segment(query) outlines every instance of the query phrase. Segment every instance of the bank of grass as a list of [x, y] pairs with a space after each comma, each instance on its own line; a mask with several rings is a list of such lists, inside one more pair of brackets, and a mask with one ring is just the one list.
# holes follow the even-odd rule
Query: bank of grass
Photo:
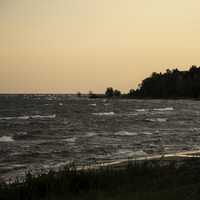
[[193, 200], [200, 199], [200, 160], [196, 158], [197, 159], [189, 159], [185, 161], [166, 161], [162, 160], [139, 162], [130, 162], [122, 168], [104, 167], [98, 169], [76, 170], [76, 167], [72, 166], [68, 166], [64, 169], [57, 172], [50, 171], [48, 174], [41, 174], [36, 177], [30, 174], [27, 174], [24, 182], [20, 183], [17, 181], [11, 184], [1, 184], [0, 189], [0, 200], [82, 200], [115, 200], [163, 200]]

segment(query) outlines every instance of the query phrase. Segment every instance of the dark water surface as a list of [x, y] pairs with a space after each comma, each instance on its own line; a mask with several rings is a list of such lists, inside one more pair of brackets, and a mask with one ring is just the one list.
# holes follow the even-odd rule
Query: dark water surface
[[120, 159], [152, 155], [163, 153], [170, 153], [185, 150], [200, 150], [200, 101], [184, 100], [113, 100], [78, 98], [72, 96], [62, 95], [0, 95], [0, 178], [19, 176], [29, 169], [37, 170], [43, 168], [43, 169], [56, 168], [70, 162], [74, 162], [78, 164], [93, 164], [99, 162], [108, 162]]

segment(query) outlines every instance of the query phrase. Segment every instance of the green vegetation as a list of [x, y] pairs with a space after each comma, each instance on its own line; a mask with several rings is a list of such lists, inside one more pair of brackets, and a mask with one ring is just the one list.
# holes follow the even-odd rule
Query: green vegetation
[[117, 200], [170, 200], [177, 200], [179, 199], [184, 200], [189, 199], [196, 200], [200, 198], [200, 161], [197, 157], [196, 159], [190, 159], [186, 161], [173, 161], [159, 160], [129, 163], [122, 168], [104, 167], [98, 169], [76, 170], [76, 168], [72, 166], [68, 166], [63, 170], [56, 172], [51, 171], [47, 174], [42, 174], [36, 177], [28, 173], [23, 183], [16, 182], [8, 185], [6, 184], [1, 184], [0, 189], [0, 200], [7, 200], [63, 200], [65, 199], [70, 200], [103, 200], [101, 199], [110, 200], [116, 199]]

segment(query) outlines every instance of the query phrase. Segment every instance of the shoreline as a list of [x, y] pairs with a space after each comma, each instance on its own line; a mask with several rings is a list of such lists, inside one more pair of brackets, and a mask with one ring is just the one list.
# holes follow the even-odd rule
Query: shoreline
[[124, 159], [122, 159], [110, 162], [94, 164], [95, 165], [85, 166], [77, 166], [76, 170], [80, 170], [97, 169], [107, 167], [123, 167], [127, 165], [129, 163], [135, 161], [133, 162], [142, 161], [149, 161], [158, 160], [169, 161], [181, 159], [194, 158], [200, 158], [200, 150], [193, 150], [189, 151], [183, 151], [175, 153], [161, 154], [156, 155], [139, 157]]
[[[182, 151], [174, 153], [160, 154], [149, 156], [140, 156], [121, 159], [114, 161], [94, 164], [82, 165], [76, 165], [76, 163], [68, 163], [66, 160], [66, 165], [64, 162], [60, 165], [58, 164], [49, 168], [50, 169], [45, 168], [40, 170], [44, 172], [48, 175], [49, 171], [53, 171], [56, 173], [63, 170], [65, 167], [69, 167], [72, 166], [72, 170], [74, 168], [78, 171], [96, 170], [105, 168], [118, 169], [124, 169], [128, 164], [136, 162], [154, 161], [177, 161], [194, 158], [200, 158], [200, 150], [192, 150], [190, 151]], [[21, 181], [19, 182], [23, 182], [26, 175], [30, 171], [34, 173], [37, 178], [38, 172], [38, 170], [35, 171], [26, 169], [24, 175], [19, 176], [15, 176], [6, 178], [6, 177], [3, 178], [5, 182], [9, 184], [14, 182], [17, 179]]]
[[[129, 200], [135, 199], [136, 200], [161, 200], [178, 199], [189, 200], [187, 199], [199, 200], [200, 191], [200, 175], [199, 171], [200, 161], [199, 159], [189, 159], [200, 157], [200, 150], [193, 151], [185, 151], [163, 155], [158, 155], [127, 160], [122, 160], [99, 165], [95, 165], [87, 167], [78, 168], [74, 165], [69, 165], [58, 171], [50, 171], [47, 173], [42, 173], [37, 176], [28, 172], [23, 182], [20, 182], [18, 178], [14, 183], [4, 183], [0, 184], [0, 199], [5, 200], [9, 200], [14, 199], [19, 200], [23, 200], [27, 199], [34, 200], [38, 199], [43, 200], [62, 200], [66, 199], [73, 200], [103, 200], [120, 200], [124, 199]], [[150, 162], [154, 160], [155, 162]]]

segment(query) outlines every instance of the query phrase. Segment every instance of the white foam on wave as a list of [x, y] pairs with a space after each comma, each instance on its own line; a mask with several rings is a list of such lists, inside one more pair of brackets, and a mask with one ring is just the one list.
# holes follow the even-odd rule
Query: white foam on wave
[[153, 122], [165, 122], [169, 119], [165, 118], [149, 118], [147, 119], [146, 120], [146, 121]]
[[93, 113], [93, 115], [104, 116], [111, 116], [116, 114], [113, 112], [103, 112], [101, 113]]
[[29, 116], [19, 116], [17, 117], [1, 117], [0, 120], [12, 120], [17, 119], [24, 120], [28, 120], [29, 118]]
[[78, 139], [75, 137], [71, 137], [73, 138], [69, 138], [62, 140], [64, 141], [73, 143]]
[[51, 101], [56, 100], [57, 97], [55, 96], [50, 96], [45, 98], [47, 99], [45, 100]]
[[29, 118], [29, 116], [20, 116], [18, 117], [17, 118], [17, 119], [24, 120], [28, 120]]
[[139, 151], [135, 151], [124, 149], [120, 149], [117, 153], [117, 154], [122, 155], [125, 157], [131, 157], [146, 156], [147, 155], [144, 151], [140, 150]]
[[152, 133], [150, 132], [145, 131], [143, 132], [142, 133], [142, 134], [147, 135], [152, 135]]
[[0, 120], [9, 120], [13, 119], [13, 117], [0, 117]]
[[0, 137], [0, 142], [14, 142], [14, 139], [10, 136], [4, 136]]
[[94, 104], [90, 104], [88, 105], [96, 107], [97, 105], [95, 102]]
[[40, 115], [34, 115], [30, 116], [30, 118], [35, 119], [51, 119], [56, 118], [56, 114], [52, 114], [54, 115], [42, 115], [44, 116]]
[[175, 109], [172, 107], [167, 107], [165, 108], [155, 108], [152, 110], [157, 111], [173, 111]]
[[200, 131], [200, 128], [195, 127], [193, 128], [189, 129], [192, 131]]
[[54, 115], [43, 115], [45, 116], [39, 115], [25, 116], [10, 117], [0, 117], [0, 120], [17, 120], [15, 119], [22, 120], [35, 119], [39, 118], [40, 119], [44, 118], [43, 119], [47, 118], [45, 119], [52, 119], [56, 117], [56, 114], [52, 114]]
[[88, 132], [86, 135], [86, 137], [91, 137], [99, 135], [97, 134], [99, 133], [92, 132]]
[[115, 135], [122, 136], [134, 136], [138, 135], [138, 133], [125, 131], [118, 131], [120, 132], [116, 132]]
[[144, 112], [148, 111], [148, 109], [136, 109], [137, 112]]
[[23, 131], [15, 133], [19, 136], [24, 136], [28, 134], [27, 132], [21, 132]]
[[[51, 168], [57, 169], [55, 168], [61, 168], [66, 166], [70, 164], [72, 162], [68, 161], [63, 161], [65, 162], [61, 162], [52, 166]], [[49, 168], [49, 167], [48, 166], [48, 168]]]

